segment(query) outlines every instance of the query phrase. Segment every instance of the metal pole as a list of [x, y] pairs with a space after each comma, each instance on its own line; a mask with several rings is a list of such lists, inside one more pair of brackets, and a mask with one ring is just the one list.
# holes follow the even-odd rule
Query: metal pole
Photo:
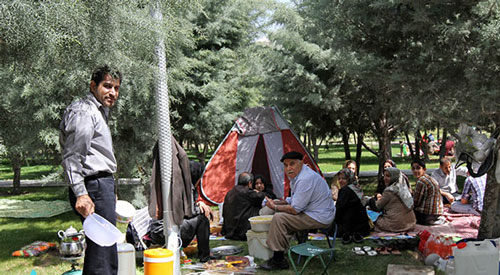
[[173, 250], [174, 254], [174, 274], [180, 274], [179, 244], [178, 239], [180, 235], [178, 226], [173, 223], [171, 196], [172, 156], [172, 144], [169, 113], [169, 100], [167, 80], [165, 48], [161, 26], [163, 18], [160, 7], [160, 2], [157, 1], [155, 7], [151, 8], [151, 13], [157, 24], [158, 43], [155, 48], [155, 52], [158, 60], [158, 71], [156, 85], [156, 97], [158, 118], [159, 136], [159, 150], [160, 168], [162, 191], [163, 210], [164, 232], [167, 248]]

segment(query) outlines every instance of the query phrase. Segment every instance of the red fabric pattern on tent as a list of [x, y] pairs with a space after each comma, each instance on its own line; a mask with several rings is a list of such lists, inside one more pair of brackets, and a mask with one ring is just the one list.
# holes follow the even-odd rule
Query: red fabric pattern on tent
[[[285, 154], [291, 151], [296, 151], [304, 155], [303, 161], [305, 165], [306, 164], [312, 169], [322, 175], [321, 171], [315, 161], [311, 159], [305, 149], [302, 145], [295, 137], [293, 133], [289, 130], [281, 130], [283, 146], [283, 153]], [[285, 197], [289, 196], [290, 186], [290, 182], [285, 172], [284, 179], [285, 177]]]
[[[201, 193], [212, 203], [222, 203], [227, 192], [235, 186], [235, 175], [236, 165], [238, 136], [237, 132], [233, 131], [228, 136], [224, 143], [219, 148], [209, 163], [202, 178], [201, 188], [203, 192]], [[217, 182], [217, 184], [213, 184], [213, 182]]]

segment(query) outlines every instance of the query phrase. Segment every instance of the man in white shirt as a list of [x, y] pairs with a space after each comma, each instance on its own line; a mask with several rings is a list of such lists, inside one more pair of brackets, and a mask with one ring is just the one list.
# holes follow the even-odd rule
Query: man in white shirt
[[286, 174], [290, 180], [291, 192], [291, 196], [285, 201], [276, 202], [266, 196], [266, 206], [275, 211], [270, 227], [266, 243], [270, 249], [274, 251], [272, 258], [259, 267], [269, 271], [288, 268], [288, 264], [284, 257], [284, 253], [289, 247], [289, 241], [295, 232], [310, 229], [327, 228], [333, 220], [335, 215], [335, 206], [327, 183], [321, 176], [303, 163], [303, 155], [295, 150], [282, 155], [281, 161], [284, 165]]
[[451, 163], [451, 158], [445, 157], [440, 160], [440, 167], [432, 173], [432, 177], [438, 182], [440, 189], [441, 194], [443, 198], [443, 204], [450, 204], [455, 201], [460, 199], [461, 195], [459, 192], [458, 187], [456, 183], [456, 179], [457, 175], [467, 177], [467, 168], [462, 166], [457, 168]]

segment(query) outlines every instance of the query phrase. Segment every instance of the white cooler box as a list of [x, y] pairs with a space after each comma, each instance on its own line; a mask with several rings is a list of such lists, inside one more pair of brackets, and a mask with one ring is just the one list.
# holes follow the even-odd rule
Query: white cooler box
[[273, 255], [273, 251], [268, 248], [266, 242], [268, 234], [268, 232], [267, 231], [261, 232], [257, 232], [250, 230], [246, 232], [249, 255], [259, 259], [266, 260], [270, 259]]

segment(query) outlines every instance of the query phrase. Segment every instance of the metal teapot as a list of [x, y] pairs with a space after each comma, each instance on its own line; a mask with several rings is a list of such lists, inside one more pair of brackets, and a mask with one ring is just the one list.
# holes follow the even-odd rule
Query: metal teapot
[[77, 233], [77, 230], [71, 226], [64, 231], [62, 230], [58, 231], [58, 236], [60, 237], [61, 241], [59, 248], [59, 252], [62, 257], [82, 257], [84, 253], [86, 246], [85, 238], [83, 229]]

